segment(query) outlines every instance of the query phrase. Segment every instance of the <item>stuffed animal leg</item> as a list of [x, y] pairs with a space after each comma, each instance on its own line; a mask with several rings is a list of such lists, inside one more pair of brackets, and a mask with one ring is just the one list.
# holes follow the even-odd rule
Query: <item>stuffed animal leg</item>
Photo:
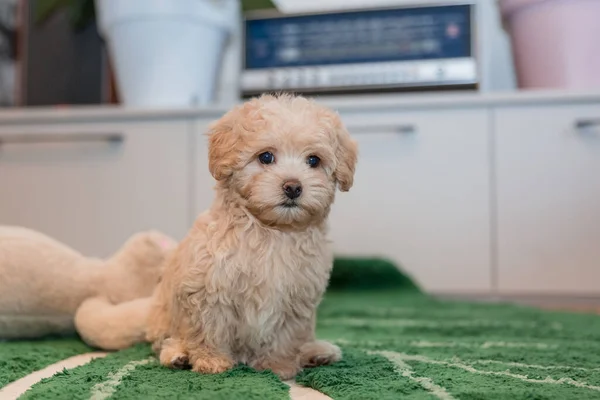
[[94, 297], [83, 302], [75, 314], [75, 327], [82, 339], [90, 346], [109, 351], [123, 349], [145, 341], [146, 321], [151, 302], [151, 297], [141, 298], [114, 305], [103, 297]]
[[[117, 317], [122, 315], [133, 324], [143, 301], [125, 305], [122, 310], [109, 308], [109, 304], [120, 304], [151, 296], [159, 280], [164, 264], [177, 244], [175, 240], [157, 231], [148, 231], [136, 233], [111, 257], [105, 260], [87, 257], [64, 244], [39, 232], [20, 227], [0, 226], [0, 339], [39, 338], [47, 335], [74, 334], [74, 314], [87, 299], [94, 299], [82, 310], [95, 309], [102, 310], [97, 318], [106, 317], [110, 322], [109, 312]], [[94, 322], [83, 319], [82, 324], [86, 328]], [[122, 337], [123, 343], [135, 340], [130, 336]], [[114, 335], [111, 342], [119, 342]], [[88, 318], [85, 311], [82, 315]]]

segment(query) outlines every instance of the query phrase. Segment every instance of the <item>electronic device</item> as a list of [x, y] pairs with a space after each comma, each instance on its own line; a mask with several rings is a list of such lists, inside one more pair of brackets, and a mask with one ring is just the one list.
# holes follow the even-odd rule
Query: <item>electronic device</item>
[[[461, 89], [478, 90], [493, 86], [486, 76], [487, 68], [493, 65], [490, 32], [483, 32], [481, 21], [490, 11], [482, 2], [474, 1], [419, 2], [415, 0], [414, 4], [367, 9], [341, 10], [284, 14], [274, 10], [247, 14], [244, 21], [243, 55], [240, 85], [243, 97], [253, 96], [264, 92], [287, 91], [304, 94], [379, 92], [384, 91]], [[489, 42], [489, 51], [481, 46]]]

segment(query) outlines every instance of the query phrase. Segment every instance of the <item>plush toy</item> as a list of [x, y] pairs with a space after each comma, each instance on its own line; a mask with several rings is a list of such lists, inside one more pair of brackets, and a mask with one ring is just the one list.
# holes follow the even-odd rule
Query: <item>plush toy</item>
[[160, 277], [166, 257], [177, 244], [174, 240], [158, 232], [142, 232], [131, 237], [116, 254], [107, 260], [88, 258], [65, 245], [41, 233], [24, 228], [0, 226], [0, 339], [32, 338], [73, 333], [75, 328], [82, 338], [91, 345], [107, 350], [113, 350], [127, 347], [144, 339], [144, 322], [150, 297]]

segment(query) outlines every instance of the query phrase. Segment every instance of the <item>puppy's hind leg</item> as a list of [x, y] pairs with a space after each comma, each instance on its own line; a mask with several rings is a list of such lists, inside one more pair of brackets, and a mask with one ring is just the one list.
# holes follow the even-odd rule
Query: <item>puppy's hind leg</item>
[[300, 348], [300, 363], [303, 368], [309, 368], [332, 364], [341, 360], [342, 356], [341, 348], [331, 343], [324, 341], [317, 340], [306, 343]]
[[301, 367], [296, 356], [285, 356], [269, 354], [269, 356], [265, 358], [261, 358], [251, 361], [250, 366], [258, 371], [269, 370], [280, 377], [283, 380], [288, 380], [293, 378], [301, 371]]
[[165, 295], [162, 287], [159, 286], [155, 291], [152, 298], [146, 320], [146, 341], [152, 343], [154, 351], [158, 352], [163, 340], [170, 336], [172, 318], [169, 309], [169, 304]]

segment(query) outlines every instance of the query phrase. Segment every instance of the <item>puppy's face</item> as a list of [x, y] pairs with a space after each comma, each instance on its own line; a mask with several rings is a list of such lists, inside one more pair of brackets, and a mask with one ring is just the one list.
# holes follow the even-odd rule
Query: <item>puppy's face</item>
[[266, 225], [288, 227], [305, 226], [324, 220], [334, 199], [336, 188], [346, 191], [352, 186], [357, 154], [357, 148], [336, 114], [301, 97], [281, 96], [282, 97], [263, 96], [250, 101], [228, 113], [212, 127], [209, 140], [209, 168], [216, 180], [226, 182], [224, 186], [258, 219]]

